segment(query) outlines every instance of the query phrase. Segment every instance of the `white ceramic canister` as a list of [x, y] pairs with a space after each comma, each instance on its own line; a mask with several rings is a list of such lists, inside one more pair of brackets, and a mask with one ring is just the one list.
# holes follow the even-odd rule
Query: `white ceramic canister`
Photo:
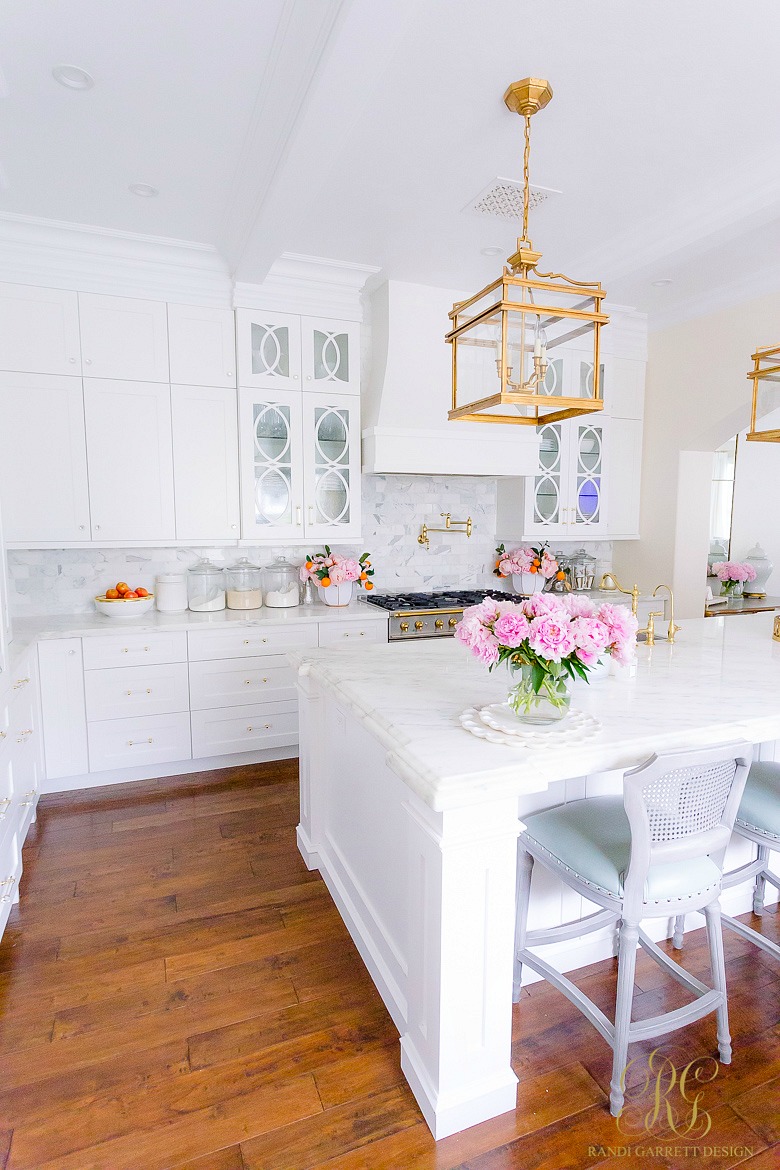
[[166, 613], [178, 613], [185, 612], [188, 607], [187, 584], [185, 574], [164, 574], [156, 577], [155, 592], [156, 607], [159, 612]]

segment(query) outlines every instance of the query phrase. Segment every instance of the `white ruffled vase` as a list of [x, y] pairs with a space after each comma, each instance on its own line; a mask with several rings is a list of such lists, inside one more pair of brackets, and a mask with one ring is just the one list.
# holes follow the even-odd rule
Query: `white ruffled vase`
[[545, 579], [541, 573], [535, 573], [526, 572], [519, 574], [513, 574], [512, 578], [513, 588], [516, 594], [525, 595], [527, 596], [542, 591], [546, 582]]
[[331, 584], [327, 586], [318, 585], [318, 589], [320, 598], [323, 603], [329, 606], [336, 607], [345, 607], [349, 605], [353, 599], [354, 585], [354, 581], [341, 584]]

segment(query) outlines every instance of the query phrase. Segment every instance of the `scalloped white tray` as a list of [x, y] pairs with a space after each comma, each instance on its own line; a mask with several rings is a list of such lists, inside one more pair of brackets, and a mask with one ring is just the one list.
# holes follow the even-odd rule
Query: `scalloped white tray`
[[459, 720], [462, 727], [477, 737], [495, 743], [527, 749], [551, 748], [590, 738], [600, 732], [601, 724], [593, 716], [576, 709], [571, 709], [566, 717], [559, 722], [545, 727], [518, 724], [506, 704], [492, 704], [480, 709], [470, 708], [462, 713]]

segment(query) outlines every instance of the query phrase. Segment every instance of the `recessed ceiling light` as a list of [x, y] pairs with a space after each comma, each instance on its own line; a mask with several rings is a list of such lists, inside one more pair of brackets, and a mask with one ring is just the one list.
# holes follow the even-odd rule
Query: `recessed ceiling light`
[[68, 88], [80, 90], [89, 90], [94, 84], [94, 78], [85, 70], [75, 65], [59, 64], [52, 69], [52, 75], [57, 82]]
[[129, 185], [129, 191], [134, 194], [140, 197], [147, 198], [156, 197], [159, 193], [159, 189], [151, 185], [143, 183], [134, 183]]
[[487, 256], [495, 256], [501, 254], [505, 249], [501, 247], [497, 246], [489, 246], [481, 249], [481, 254]]
[[674, 281], [670, 278], [663, 278], [652, 281], [652, 285], [655, 287], [665, 287], [671, 285]]

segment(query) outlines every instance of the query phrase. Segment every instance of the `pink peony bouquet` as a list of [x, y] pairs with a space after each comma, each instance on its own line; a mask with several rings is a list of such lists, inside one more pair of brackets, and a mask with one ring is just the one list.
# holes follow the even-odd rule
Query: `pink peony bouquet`
[[575, 594], [562, 595], [538, 593], [526, 600], [517, 602], [488, 599], [466, 610], [455, 632], [456, 639], [469, 648], [474, 656], [491, 669], [505, 662], [511, 671], [522, 671], [524, 680], [510, 691], [510, 702], [516, 711], [529, 709], [543, 697], [554, 706], [568, 705], [567, 684], [578, 677], [588, 682], [588, 671], [602, 656], [609, 656], [625, 666], [635, 658], [637, 622], [626, 606], [607, 604], [596, 606], [589, 598]]
[[558, 573], [558, 562], [550, 553], [546, 545], [536, 548], [529, 546], [520, 547], [510, 551], [505, 550], [504, 544], [500, 544], [496, 550], [497, 558], [494, 574], [500, 577], [504, 577], [526, 573], [534, 574], [539, 573], [548, 581]]
[[755, 581], [757, 574], [755, 568], [748, 562], [725, 561], [713, 563], [712, 568], [719, 580], [723, 583], [742, 583]]
[[330, 547], [326, 545], [322, 553], [307, 556], [305, 564], [301, 567], [300, 576], [302, 581], [310, 579], [320, 586], [338, 585], [356, 582], [368, 591], [372, 590], [374, 586], [370, 579], [374, 572], [367, 552], [362, 554], [359, 560], [342, 556], [331, 551]]

